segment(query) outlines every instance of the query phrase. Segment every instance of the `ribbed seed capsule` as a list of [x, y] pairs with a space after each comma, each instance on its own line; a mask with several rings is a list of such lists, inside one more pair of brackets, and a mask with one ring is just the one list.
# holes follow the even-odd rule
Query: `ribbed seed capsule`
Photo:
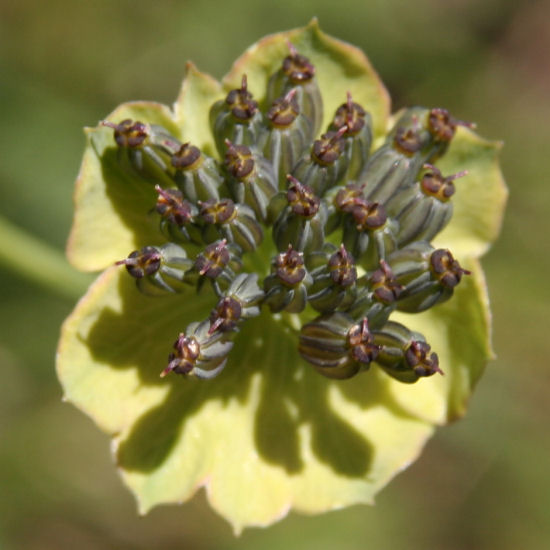
[[225, 139], [236, 145], [252, 145], [257, 143], [262, 126], [262, 115], [258, 108], [258, 104], [248, 90], [246, 75], [243, 75], [241, 87], [230, 91], [224, 100], [220, 100], [213, 105], [210, 112], [210, 122], [218, 151], [222, 157], [225, 153]]
[[384, 260], [380, 260], [380, 268], [375, 271], [368, 277], [364, 276], [358, 283], [358, 290], [356, 299], [346, 313], [355, 319], [368, 318], [370, 328], [380, 328], [387, 322], [390, 315], [396, 308], [396, 301], [402, 291], [402, 286], [398, 284], [395, 277], [388, 264]]
[[386, 373], [402, 382], [409, 383], [414, 383], [421, 377], [431, 376], [437, 372], [443, 374], [439, 367], [439, 362], [437, 354], [431, 351], [431, 347], [427, 344], [423, 335], [412, 331], [399, 323], [389, 321], [382, 329], [373, 331], [375, 344], [380, 348], [376, 361]]
[[288, 178], [290, 183], [286, 196], [287, 200], [287, 206], [279, 215], [274, 224], [272, 233], [274, 241], [279, 251], [285, 251], [290, 244], [296, 251], [308, 253], [312, 250], [320, 249], [324, 241], [324, 227], [326, 220], [326, 207], [313, 192], [310, 188], [302, 184], [290, 175]]
[[373, 203], [363, 199], [357, 199], [350, 208], [351, 212], [344, 221], [343, 242], [357, 260], [357, 263], [367, 271], [375, 270], [383, 260], [396, 249], [395, 235], [397, 226], [393, 220], [388, 219], [384, 207], [378, 203]]
[[346, 159], [347, 169], [342, 180], [348, 181], [357, 179], [367, 161], [373, 140], [372, 121], [371, 115], [367, 112], [358, 104], [353, 102], [351, 94], [347, 92], [347, 101], [340, 106], [337, 110], [329, 129], [336, 132], [346, 129], [342, 135], [344, 143], [344, 151], [343, 155]]
[[339, 183], [345, 173], [347, 166], [347, 158], [342, 155], [344, 148], [344, 143], [342, 139], [345, 129], [344, 128], [337, 132], [328, 132], [322, 135], [320, 139], [314, 142], [309, 154], [303, 156], [294, 167], [292, 171], [292, 175], [303, 183], [309, 186], [318, 196], [322, 196], [325, 191]]
[[225, 155], [224, 165], [229, 175], [227, 185], [234, 200], [239, 203], [245, 204], [253, 210], [258, 220], [265, 223], [267, 218], [269, 202], [278, 190], [278, 183], [270, 163], [261, 155], [243, 145], [235, 145], [226, 140], [227, 151]]
[[220, 199], [220, 195], [225, 194], [224, 182], [223, 178], [218, 169], [217, 163], [211, 158], [205, 155], [196, 147], [188, 143], [184, 143], [180, 148], [171, 158], [171, 163], [175, 170], [174, 178], [178, 187], [183, 193], [185, 198], [196, 204], [198, 200]]
[[366, 370], [370, 367], [370, 363], [376, 359], [378, 352], [378, 347], [375, 343], [366, 318], [357, 323], [347, 314], [338, 312], [318, 316], [314, 321], [308, 323], [303, 326], [300, 333], [298, 350], [301, 356], [315, 367], [318, 372], [330, 378], [342, 379], [352, 377], [361, 370]]
[[210, 326], [209, 333], [216, 331], [227, 332], [235, 330], [240, 322], [249, 318], [255, 317], [260, 314], [260, 309], [259, 305], [264, 296], [263, 292], [258, 285], [258, 278], [257, 274], [242, 273], [237, 275], [210, 315]]
[[202, 243], [201, 230], [197, 222], [198, 209], [188, 201], [184, 199], [181, 191], [177, 189], [164, 189], [156, 184], [155, 189], [159, 195], [156, 205], [156, 211], [160, 216], [160, 228], [162, 233], [169, 239], [185, 243], [191, 243], [199, 245]]
[[259, 144], [264, 156], [271, 162], [279, 189], [285, 189], [287, 174], [291, 173], [292, 169], [307, 147], [313, 136], [311, 123], [309, 119], [301, 113], [300, 108], [295, 96], [297, 92], [293, 89], [285, 96], [275, 100], [267, 115], [267, 127], [263, 133]]
[[194, 376], [201, 379], [211, 379], [218, 375], [224, 368], [233, 343], [221, 332], [209, 333], [210, 321], [204, 321], [200, 323], [191, 323], [186, 329], [185, 333], [180, 333], [173, 347], [174, 351], [169, 355], [167, 367], [162, 371], [160, 376], [163, 377], [172, 372], [183, 375]]
[[102, 121], [101, 125], [114, 129], [114, 139], [119, 149], [119, 159], [123, 168], [127, 168], [136, 172], [146, 180], [152, 183], [156, 183], [160, 181], [169, 186], [173, 185], [171, 174], [172, 170], [170, 160], [171, 156], [181, 145], [179, 141], [160, 125], [147, 124], [129, 119], [125, 119], [119, 123], [113, 123], [109, 121]]
[[312, 284], [312, 279], [305, 266], [303, 253], [294, 250], [290, 244], [288, 250], [275, 256], [271, 268], [271, 274], [264, 279], [264, 286], [265, 296], [264, 303], [269, 306], [272, 312], [287, 311], [291, 313], [298, 313], [304, 310], [307, 304], [308, 287]]
[[315, 76], [315, 68], [308, 58], [298, 53], [293, 45], [288, 43], [290, 54], [285, 58], [279, 71], [272, 75], [268, 83], [267, 92], [267, 99], [269, 103], [295, 89], [297, 102], [304, 115], [312, 122], [312, 136], [316, 136], [321, 127], [323, 116], [323, 103], [320, 91]]
[[397, 193], [387, 204], [387, 209], [400, 225], [396, 237], [399, 246], [403, 246], [413, 241], [431, 241], [447, 224], [450, 220], [452, 215], [452, 204], [449, 200], [455, 191], [453, 180], [466, 175], [466, 171], [444, 178], [435, 166], [425, 164], [424, 168], [428, 169], [414, 185]]
[[244, 252], [253, 251], [261, 242], [263, 238], [263, 229], [256, 219], [253, 210], [244, 204], [236, 204], [230, 199], [225, 198], [218, 201], [214, 200], [199, 202], [201, 219], [204, 223], [203, 230], [203, 237], [206, 242], [212, 242], [223, 237], [229, 243], [235, 244]]
[[159, 247], [147, 246], [132, 252], [126, 259], [116, 262], [116, 265], [125, 265], [129, 274], [136, 279], [136, 284], [139, 290], [148, 295], [162, 295], [168, 293], [180, 292], [185, 286], [185, 272], [192, 267], [193, 263], [188, 257], [184, 249], [174, 243], [168, 243]]
[[354, 259], [348, 252], [342, 244], [341, 246], [335, 253], [331, 255], [326, 265], [320, 267], [310, 272], [314, 282], [309, 289], [308, 294], [308, 302], [313, 308], [322, 313], [350, 307], [356, 298], [357, 291], [356, 287], [357, 275]]
[[436, 304], [448, 300], [452, 295], [455, 287], [460, 281], [464, 274], [469, 274], [469, 271], [463, 269], [453, 257], [449, 250], [441, 249], [436, 250], [427, 242], [422, 241], [413, 243], [406, 247], [391, 254], [387, 260], [396, 278], [397, 282], [403, 286], [403, 290], [397, 301], [397, 310], [411, 313], [424, 311]]

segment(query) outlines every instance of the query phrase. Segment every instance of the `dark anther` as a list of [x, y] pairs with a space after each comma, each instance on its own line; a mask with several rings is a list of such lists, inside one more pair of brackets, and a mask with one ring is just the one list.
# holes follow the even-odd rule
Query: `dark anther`
[[426, 342], [418, 341], [413, 341], [405, 352], [405, 360], [418, 376], [423, 377], [432, 375], [438, 372], [443, 375], [442, 371], [439, 367], [438, 355], [433, 352], [430, 354], [431, 347]]
[[347, 101], [338, 108], [335, 114], [332, 124], [336, 129], [346, 128], [344, 135], [355, 135], [362, 129], [365, 124], [365, 118], [366, 112], [360, 105], [352, 101], [352, 97], [350, 92], [347, 92]]
[[418, 128], [411, 128], [399, 127], [396, 132], [394, 139], [394, 143], [397, 149], [407, 155], [411, 155], [422, 149], [422, 140]]
[[230, 91], [225, 99], [226, 103], [231, 109], [232, 115], [239, 120], [246, 122], [252, 118], [258, 110], [258, 103], [254, 100], [252, 95], [247, 88], [247, 78], [245, 73], [242, 78], [242, 82], [241, 87]]
[[336, 132], [330, 131], [322, 135], [320, 139], [315, 141], [313, 145], [311, 155], [313, 160], [319, 164], [327, 166], [334, 163], [341, 155], [343, 148], [342, 136], [346, 133], [347, 128], [345, 125]]
[[200, 346], [195, 337], [187, 337], [184, 333], [180, 333], [173, 347], [175, 351], [168, 356], [169, 365], [161, 372], [160, 376], [163, 377], [172, 372], [179, 374], [187, 374], [192, 371], [200, 354]]
[[255, 164], [251, 151], [246, 145], [234, 145], [228, 140], [224, 140], [227, 147], [224, 163], [230, 174], [236, 178], [241, 180], [250, 175], [254, 168]]
[[457, 126], [462, 126], [470, 128], [475, 128], [474, 124], [456, 119], [445, 109], [441, 108], [435, 108], [430, 110], [428, 117], [428, 127], [430, 132], [437, 141], [448, 142], [452, 140], [456, 131]]
[[202, 253], [198, 255], [195, 261], [195, 268], [199, 271], [200, 275], [213, 279], [219, 276], [230, 260], [230, 253], [227, 247], [227, 242], [225, 239], [208, 245]]
[[147, 246], [139, 250], [133, 251], [127, 258], [116, 262], [116, 265], [125, 265], [127, 270], [130, 275], [138, 279], [147, 276], [152, 275], [158, 271], [160, 267], [162, 257], [158, 250], [155, 247]]
[[162, 189], [159, 185], [155, 185], [155, 189], [159, 195], [156, 206], [156, 210], [160, 215], [171, 223], [173, 223], [181, 227], [190, 222], [192, 218], [192, 210], [191, 205], [188, 201], [184, 200], [182, 192], [176, 189]]
[[277, 255], [274, 262], [276, 270], [275, 272], [280, 281], [284, 284], [291, 287], [296, 285], [304, 279], [306, 272], [304, 265], [303, 253], [294, 250], [290, 244], [286, 252]]
[[457, 260], [455, 260], [450, 251], [445, 249], [437, 249], [430, 255], [430, 265], [432, 273], [439, 281], [442, 285], [448, 288], [453, 288], [458, 285], [463, 275], [465, 274], [469, 275], [470, 271], [463, 269]]
[[287, 127], [291, 125], [299, 114], [300, 110], [298, 103], [295, 97], [296, 93], [296, 89], [294, 88], [283, 97], [276, 99], [267, 114], [268, 118], [275, 127]]
[[197, 167], [200, 159], [201, 159], [201, 154], [200, 149], [194, 146], [189, 143], [184, 143], [181, 147], [178, 152], [171, 156], [171, 163], [175, 168], [180, 169], [192, 169]]
[[341, 211], [351, 213], [354, 207], [361, 204], [361, 202], [365, 200], [363, 195], [363, 191], [366, 184], [359, 185], [357, 184], [347, 184], [344, 188], [339, 190], [334, 200], [334, 205]]
[[391, 269], [385, 260], [380, 260], [380, 268], [372, 273], [369, 279], [370, 284], [373, 290], [374, 297], [383, 303], [390, 304], [394, 302], [402, 292], [403, 288], [397, 281]]
[[200, 215], [206, 224], [222, 224], [230, 222], [237, 214], [234, 202], [231, 199], [225, 198], [218, 201], [213, 199], [203, 202], [199, 201], [200, 211]]
[[310, 187], [304, 184], [301, 184], [297, 179], [290, 175], [286, 175], [290, 183], [287, 193], [287, 199], [290, 206], [295, 214], [307, 218], [311, 218], [318, 212], [320, 204], [319, 198], [315, 195]]
[[347, 340], [351, 355], [355, 361], [365, 364], [368, 364], [375, 360], [380, 349], [378, 345], [374, 344], [374, 339], [372, 334], [369, 330], [368, 321], [365, 317], [361, 322], [355, 324], [348, 330]]
[[443, 202], [447, 201], [455, 192], [455, 187], [453, 181], [468, 174], [467, 169], [456, 174], [447, 177], [443, 177], [439, 169], [431, 164], [424, 164], [424, 168], [428, 170], [423, 176], [421, 182], [421, 189], [428, 195], [433, 196]]
[[357, 199], [351, 211], [355, 221], [358, 230], [363, 231], [377, 229], [383, 226], [387, 220], [387, 215], [385, 209], [382, 204], [368, 201], [365, 199]]
[[298, 53], [294, 46], [289, 41], [288, 45], [290, 53], [284, 60], [282, 66], [283, 71], [293, 83], [299, 84], [311, 80], [315, 74], [315, 68], [308, 58]]
[[348, 287], [355, 283], [357, 279], [357, 271], [355, 267], [355, 263], [353, 257], [348, 253], [343, 244], [329, 259], [328, 264], [331, 279], [336, 284], [342, 287]]
[[130, 119], [126, 119], [117, 124], [107, 121], [102, 121], [101, 125], [109, 127], [114, 130], [114, 139], [118, 146], [128, 148], [136, 148], [142, 146], [149, 134], [146, 125], [138, 121], [134, 122]]
[[240, 302], [232, 297], [222, 297], [210, 315], [210, 321], [211, 325], [208, 333], [211, 335], [217, 330], [224, 332], [230, 331], [234, 329], [241, 316], [242, 308]]

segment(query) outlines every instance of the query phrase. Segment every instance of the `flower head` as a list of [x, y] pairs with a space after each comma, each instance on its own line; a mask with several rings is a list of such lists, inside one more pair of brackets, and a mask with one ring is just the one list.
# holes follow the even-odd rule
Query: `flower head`
[[314, 22], [305, 28], [267, 37], [242, 55], [221, 85], [190, 65], [174, 111], [155, 103], [125, 103], [96, 128], [87, 130], [88, 142], [76, 191], [76, 215], [69, 245], [69, 258], [79, 269], [107, 269], [64, 323], [57, 365], [67, 398], [91, 415], [114, 439], [117, 464], [144, 511], [158, 503], [183, 501], [205, 484], [212, 505], [239, 529], [246, 525], [269, 524], [292, 508], [311, 513], [372, 499], [377, 490], [415, 458], [434, 426], [462, 414], [470, 391], [491, 354], [487, 300], [478, 258], [497, 234], [505, 193], [496, 158], [499, 146], [482, 140], [445, 109], [413, 107], [389, 118], [389, 100], [380, 82], [360, 50], [325, 35]]

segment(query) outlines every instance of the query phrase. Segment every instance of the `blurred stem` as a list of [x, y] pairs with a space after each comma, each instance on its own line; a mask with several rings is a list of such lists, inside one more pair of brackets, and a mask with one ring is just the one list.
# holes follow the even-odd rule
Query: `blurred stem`
[[92, 279], [89, 275], [82, 274], [70, 266], [61, 252], [0, 217], [0, 262], [13, 271], [65, 298], [78, 299], [86, 290]]

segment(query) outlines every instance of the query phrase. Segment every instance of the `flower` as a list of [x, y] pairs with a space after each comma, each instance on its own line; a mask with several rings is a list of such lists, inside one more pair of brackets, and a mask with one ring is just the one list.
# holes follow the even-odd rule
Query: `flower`
[[500, 145], [483, 140], [442, 109], [413, 108], [389, 117], [389, 96], [361, 51], [322, 33], [315, 20], [304, 28], [269, 36], [247, 50], [220, 84], [190, 64], [174, 109], [146, 101], [121, 105], [96, 128], [87, 129], [87, 144], [75, 194], [76, 211], [67, 256], [79, 270], [104, 270], [63, 325], [57, 364], [66, 399], [91, 416], [113, 439], [115, 462], [143, 512], [158, 504], [185, 502], [203, 485], [213, 508], [231, 522], [237, 532], [249, 525], [268, 525], [293, 510], [316, 513], [357, 503], [371, 503], [376, 492], [416, 458], [435, 427], [463, 415], [471, 391], [491, 355], [490, 316], [484, 279], [478, 260], [498, 234], [506, 193], [497, 160]]

